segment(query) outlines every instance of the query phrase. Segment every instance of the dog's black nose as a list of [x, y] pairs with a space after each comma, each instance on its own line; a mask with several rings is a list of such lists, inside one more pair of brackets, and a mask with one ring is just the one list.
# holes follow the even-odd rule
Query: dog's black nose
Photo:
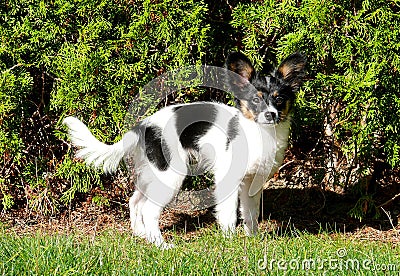
[[266, 119], [266, 120], [271, 122], [275, 122], [276, 116], [277, 115], [273, 112], [271, 112], [267, 111], [267, 113], [266, 111], [264, 115]]

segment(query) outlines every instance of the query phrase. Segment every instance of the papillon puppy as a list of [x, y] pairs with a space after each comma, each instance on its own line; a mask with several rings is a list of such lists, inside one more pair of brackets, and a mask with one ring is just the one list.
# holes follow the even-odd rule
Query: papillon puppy
[[107, 145], [97, 140], [80, 120], [74, 117], [66, 117], [63, 122], [69, 129], [70, 138], [73, 145], [80, 148], [76, 156], [85, 160], [87, 164], [102, 168], [104, 172], [110, 173], [116, 171], [122, 159], [134, 167], [136, 189], [129, 201], [131, 228], [134, 234], [144, 238], [162, 248], [168, 248], [172, 246], [164, 241], [159, 226], [159, 218], [163, 209], [177, 194], [186, 175], [191, 173], [193, 161], [204, 169], [213, 173], [215, 183], [213, 190], [215, 205], [215, 217], [223, 232], [229, 235], [235, 231], [237, 220], [237, 209], [239, 204], [246, 234], [253, 235], [257, 233], [260, 198], [263, 185], [276, 171], [281, 165], [288, 142], [291, 114], [296, 95], [305, 74], [306, 58], [301, 54], [295, 53], [286, 58], [277, 68], [268, 74], [257, 73], [249, 59], [241, 53], [233, 52], [227, 58], [225, 68], [237, 74], [238, 78], [228, 78], [229, 85], [236, 91], [235, 96], [237, 107], [211, 102], [200, 102], [167, 106], [148, 117], [123, 135], [122, 140], [112, 145]]

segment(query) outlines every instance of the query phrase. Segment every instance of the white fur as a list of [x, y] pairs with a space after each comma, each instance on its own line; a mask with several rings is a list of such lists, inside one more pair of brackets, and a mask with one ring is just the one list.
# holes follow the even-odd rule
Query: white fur
[[115, 172], [118, 167], [120, 161], [124, 155], [124, 153], [130, 150], [133, 146], [137, 144], [138, 138], [136, 134], [130, 131], [124, 135], [121, 141], [112, 145], [107, 145], [101, 142], [94, 137], [86, 126], [78, 119], [74, 117], [68, 117], [63, 120], [63, 124], [67, 125], [69, 129], [69, 133], [72, 144], [81, 148], [76, 154], [77, 157], [84, 159], [87, 164], [92, 165], [97, 168], [102, 167], [103, 172], [110, 173]]
[[[199, 140], [199, 152], [195, 155], [207, 164], [207, 168], [213, 171], [215, 179], [215, 215], [219, 224], [224, 232], [228, 234], [235, 232], [237, 206], [240, 197], [240, 208], [247, 235], [254, 235], [257, 231], [257, 221], [259, 213], [259, 204], [262, 187], [266, 180], [270, 178], [283, 161], [283, 154], [286, 147], [289, 133], [289, 122], [283, 122], [275, 128], [265, 124], [259, 124], [246, 118], [235, 108], [221, 104], [213, 103], [218, 110], [218, 115], [214, 126], [203, 136]], [[68, 117], [63, 121], [69, 128], [72, 143], [81, 148], [77, 153], [78, 157], [83, 158], [87, 164], [92, 164], [96, 167], [100, 167], [106, 172], [112, 172], [116, 170], [122, 158], [127, 154], [132, 154], [135, 162], [136, 183], [137, 189], [129, 201], [131, 225], [134, 234], [142, 237], [162, 248], [169, 248], [171, 245], [165, 243], [158, 225], [158, 220], [163, 209], [174, 197], [178, 192], [185, 176], [188, 172], [187, 165], [191, 153], [184, 149], [180, 143], [175, 127], [175, 116], [171, 105], [157, 112], [143, 121], [145, 124], [158, 126], [163, 129], [163, 137], [171, 152], [171, 159], [168, 169], [160, 172], [147, 158], [143, 146], [139, 146], [139, 137], [134, 131], [130, 131], [125, 134], [120, 142], [113, 145], [107, 145], [97, 140], [83, 123], [74, 117]], [[235, 139], [226, 148], [228, 120], [236, 115], [239, 119], [239, 131]]]

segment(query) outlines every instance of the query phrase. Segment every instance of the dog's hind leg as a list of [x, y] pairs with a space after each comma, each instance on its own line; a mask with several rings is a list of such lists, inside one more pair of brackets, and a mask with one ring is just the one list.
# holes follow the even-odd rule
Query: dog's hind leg
[[176, 195], [180, 188], [185, 176], [175, 172], [174, 170], [170, 168], [165, 172], [158, 171], [154, 180], [146, 186], [145, 195], [147, 198], [142, 207], [142, 214], [146, 239], [150, 242], [163, 249], [167, 249], [173, 247], [173, 245], [165, 243], [159, 227], [159, 219], [163, 209], [174, 197]]
[[172, 247], [172, 246], [166, 243], [163, 238], [161, 232], [159, 228], [159, 219], [164, 206], [161, 206], [154, 202], [150, 199], [147, 199], [144, 204], [142, 210], [144, 226], [145, 226], [145, 236], [149, 243], [154, 243], [158, 247], [165, 249]]

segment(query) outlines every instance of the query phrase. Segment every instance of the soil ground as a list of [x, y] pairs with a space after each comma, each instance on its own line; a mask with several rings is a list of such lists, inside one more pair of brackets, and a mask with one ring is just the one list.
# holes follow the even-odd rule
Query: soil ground
[[[314, 234], [325, 233], [332, 235], [344, 234], [353, 239], [376, 241], [391, 243], [394, 247], [400, 244], [399, 210], [395, 200], [382, 207], [389, 213], [385, 214], [382, 210], [379, 218], [367, 218], [361, 221], [350, 217], [348, 213], [354, 205], [354, 198], [330, 191], [323, 191], [317, 188], [298, 189], [294, 188], [270, 188], [263, 191], [260, 225], [261, 231], [273, 231], [278, 234], [286, 235], [292, 233], [294, 229]], [[33, 234], [38, 231], [53, 234], [58, 233], [67, 234], [76, 233], [93, 237], [104, 231], [111, 230], [129, 233], [129, 211], [126, 203], [120, 202], [113, 202], [108, 206], [100, 206], [88, 201], [76, 203], [74, 208], [64, 210], [56, 217], [48, 217], [38, 216], [25, 210], [13, 210], [2, 213], [0, 219], [6, 232], [22, 235]], [[215, 222], [212, 212], [212, 208], [205, 209], [200, 211], [176, 211], [176, 208], [172, 209], [166, 208], [161, 217], [160, 226], [168, 237], [171, 228], [189, 240], [191, 237], [201, 234], [201, 229], [211, 227]]]

